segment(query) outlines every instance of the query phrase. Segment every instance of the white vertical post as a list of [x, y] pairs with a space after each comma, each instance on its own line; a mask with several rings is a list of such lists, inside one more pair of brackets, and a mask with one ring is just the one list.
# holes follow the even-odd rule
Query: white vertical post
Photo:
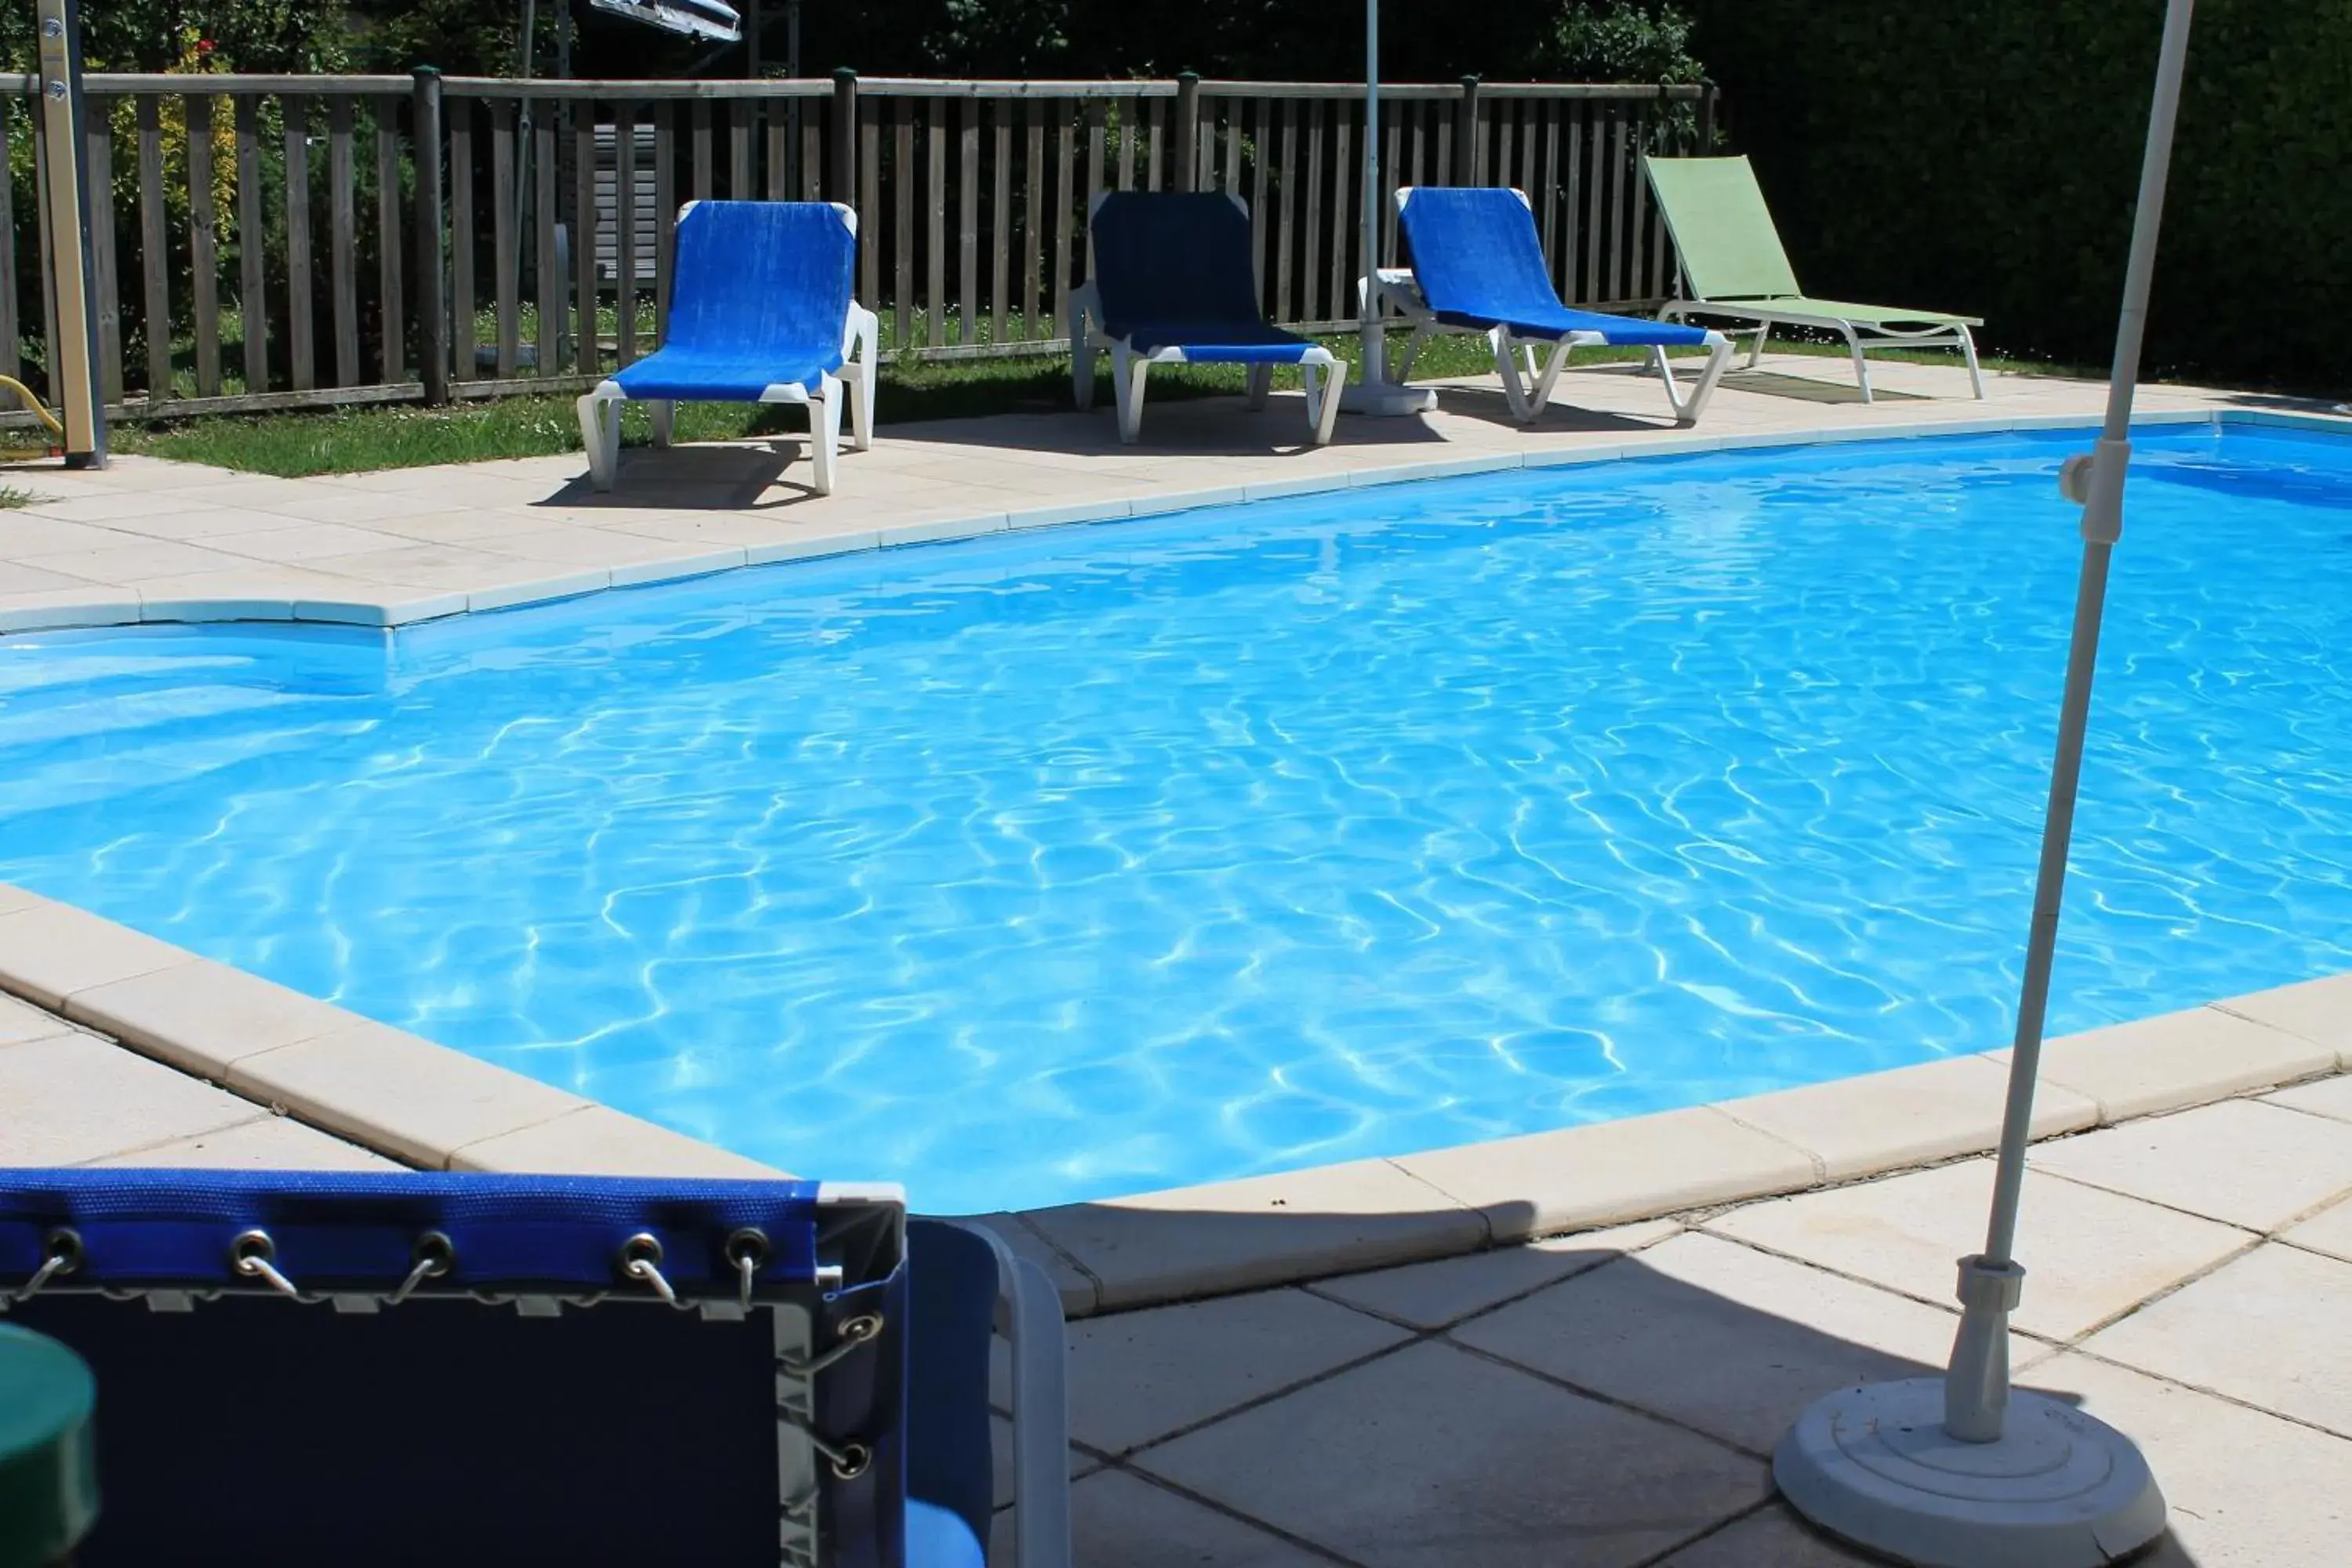
[[69, 468], [102, 468], [106, 466], [105, 416], [98, 382], [98, 341], [91, 259], [90, 205], [84, 163], [86, 110], [81, 79], [81, 34], [79, 0], [37, 0], [39, 101], [46, 148], [45, 189], [52, 254], [43, 258], [54, 281], [57, 307], [56, 363], [50, 366], [50, 395], [60, 405], [66, 466]]

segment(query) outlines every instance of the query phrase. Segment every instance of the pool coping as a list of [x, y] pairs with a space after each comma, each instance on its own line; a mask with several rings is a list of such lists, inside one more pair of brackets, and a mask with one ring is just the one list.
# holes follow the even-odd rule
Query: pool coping
[[[1319, 495], [1412, 481], [1704, 453], [2043, 430], [2094, 429], [2100, 418], [2088, 412], [2026, 415], [1930, 415], [1897, 422], [1710, 435], [1696, 429], [1625, 434], [1622, 440], [1518, 449], [1425, 460], [1384, 463], [1183, 491], [1106, 497], [1068, 503], [919, 521], [763, 544], [713, 547], [707, 542], [681, 543], [677, 552], [612, 567], [551, 569], [545, 577], [471, 590], [397, 589], [331, 598], [257, 593], [174, 595], [166, 588], [58, 593], [60, 602], [0, 606], [0, 635], [152, 624], [300, 623], [390, 628], [703, 577], [752, 567], [983, 538], [995, 534], [1153, 518], [1211, 507]], [[2317, 412], [2235, 407], [2149, 408], [2134, 415], [2135, 427], [2166, 425], [2265, 426], [2352, 435], [2352, 419]]]
[[[1532, 1239], [1804, 1191], [1981, 1153], [1994, 1146], [2005, 1095], [2007, 1051], [1996, 1049], [1706, 1105], [1413, 1153], [1084, 1203], [975, 1216], [1049, 1272], [1074, 1318], [1436, 1259]], [[723, 1178], [778, 1176], [776, 1169], [377, 1022], [11, 884], [0, 883], [0, 988], [131, 1049], [326, 1132], [410, 1164], [437, 1170]], [[2051, 1040], [2045, 1047], [2032, 1131], [2038, 1141], [2352, 1070], [2352, 971]]]

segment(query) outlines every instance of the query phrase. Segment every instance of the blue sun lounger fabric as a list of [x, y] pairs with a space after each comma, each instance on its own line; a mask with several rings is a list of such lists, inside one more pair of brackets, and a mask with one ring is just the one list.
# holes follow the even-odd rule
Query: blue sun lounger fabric
[[[1384, 293], [1415, 326], [1414, 337], [1400, 359], [1400, 376], [1408, 374], [1412, 357], [1429, 334], [1446, 330], [1490, 334], [1495, 343], [1497, 365], [1513, 414], [1523, 422], [1540, 413], [1571, 348], [1581, 346], [1640, 347], [1652, 350], [1679, 424], [1695, 423], [1728, 357], [1728, 343], [1720, 334], [1688, 326], [1574, 309], [1563, 303], [1553, 285], [1526, 195], [1506, 188], [1404, 187], [1397, 193], [1400, 225], [1413, 263], [1410, 274], [1383, 274]], [[1706, 347], [1711, 358], [1687, 399], [1679, 395], [1662, 351], [1670, 347]], [[1556, 345], [1531, 395], [1522, 388], [1518, 350], [1525, 341]]]
[[1044, 1276], [980, 1229], [907, 1218], [896, 1189], [783, 1181], [688, 1181], [398, 1173], [0, 1169], [0, 1297], [10, 1321], [65, 1342], [96, 1373], [99, 1523], [76, 1552], [81, 1568], [169, 1562], [326, 1563], [670, 1562], [789, 1568], [982, 1568], [993, 1512], [988, 1375], [992, 1329], [1011, 1325], [1018, 1568], [1069, 1568], [1059, 1300]]
[[670, 404], [679, 401], [795, 403], [810, 406], [815, 489], [831, 491], [845, 388], [855, 405], [850, 411], [855, 444], [861, 449], [869, 444], [876, 321], [852, 297], [856, 243], [855, 214], [841, 204], [702, 201], [688, 204], [679, 216], [666, 341], [656, 352], [625, 366], [579, 401], [579, 411], [594, 482], [602, 489], [614, 483], [617, 447], [617, 403], [635, 399], [655, 405], [656, 441], [667, 441]]
[[1236, 199], [1219, 193], [1108, 193], [1097, 199], [1089, 222], [1090, 280], [1072, 295], [1069, 329], [1074, 349], [1074, 395], [1080, 408], [1091, 407], [1095, 353], [1110, 351], [1121, 438], [1129, 443], [1138, 437], [1147, 370], [1151, 363], [1223, 363], [1248, 365], [1253, 405], [1264, 405], [1274, 364], [1299, 364], [1306, 379], [1309, 418], [1316, 445], [1328, 442], [1347, 368], [1326, 349], [1265, 321], [1259, 303], [1249, 218]]

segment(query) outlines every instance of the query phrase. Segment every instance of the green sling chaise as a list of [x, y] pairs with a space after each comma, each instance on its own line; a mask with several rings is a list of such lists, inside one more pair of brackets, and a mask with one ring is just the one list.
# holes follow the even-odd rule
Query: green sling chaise
[[1980, 318], [1808, 298], [1801, 292], [1747, 157], [1651, 159], [1643, 162], [1677, 251], [1685, 298], [1671, 301], [1659, 311], [1661, 319], [1710, 315], [1755, 322], [1755, 338], [1746, 366], [1756, 365], [1771, 326], [1784, 324], [1826, 329], [1843, 335], [1853, 358], [1862, 402], [1873, 401], [1864, 353], [1873, 350], [1953, 347], [1964, 354], [1977, 398], [1986, 396], [1970, 329], [1982, 324]]

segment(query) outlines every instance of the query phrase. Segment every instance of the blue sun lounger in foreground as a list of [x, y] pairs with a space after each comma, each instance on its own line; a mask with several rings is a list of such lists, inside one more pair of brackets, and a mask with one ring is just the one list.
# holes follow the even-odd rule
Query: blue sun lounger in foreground
[[1329, 441], [1348, 367], [1326, 349], [1266, 321], [1260, 308], [1248, 216], [1237, 198], [1220, 194], [1119, 192], [1097, 196], [1089, 222], [1090, 279], [1072, 295], [1068, 309], [1075, 398], [1081, 410], [1092, 406], [1096, 353], [1109, 350], [1121, 440], [1137, 440], [1149, 367], [1153, 363], [1218, 363], [1246, 365], [1251, 405], [1264, 407], [1276, 364], [1301, 367], [1314, 444]]
[[845, 395], [848, 397], [855, 447], [863, 451], [870, 443], [878, 341], [877, 319], [851, 298], [857, 232], [855, 213], [842, 204], [700, 201], [688, 203], [679, 216], [666, 340], [657, 351], [625, 366], [578, 400], [577, 412], [596, 489], [612, 489], [617, 472], [620, 403], [635, 399], [650, 403], [656, 445], [667, 446], [676, 401], [704, 401], [805, 405], [810, 411], [814, 489], [820, 495], [833, 491]]
[[[1513, 189], [1406, 187], [1396, 192], [1400, 225], [1413, 264], [1411, 269], [1382, 269], [1376, 275], [1382, 296], [1413, 328], [1395, 372], [1401, 381], [1409, 374], [1412, 358], [1429, 336], [1443, 332], [1476, 332], [1489, 337], [1511, 415], [1524, 424], [1541, 415], [1571, 351], [1577, 347], [1634, 346], [1647, 349], [1678, 425], [1696, 424], [1729, 360], [1730, 345], [1722, 333], [1693, 327], [1573, 309], [1562, 303], [1551, 281], [1527, 195]], [[1710, 356], [1686, 394], [1677, 385], [1665, 350], [1677, 347], [1706, 347]], [[1555, 345], [1539, 373], [1530, 344]]]
[[908, 1219], [897, 1189], [805, 1183], [394, 1173], [0, 1169], [0, 1319], [56, 1338], [95, 1372], [98, 1522], [75, 1554], [79, 1567], [198, 1562], [375, 1568], [420, 1563], [756, 1564], [766, 1568], [983, 1568], [993, 1515], [989, 1368], [992, 1332], [1007, 1333], [1015, 1461], [1013, 1568], [1069, 1568], [1062, 1315], [1051, 1283], [982, 1228]]

